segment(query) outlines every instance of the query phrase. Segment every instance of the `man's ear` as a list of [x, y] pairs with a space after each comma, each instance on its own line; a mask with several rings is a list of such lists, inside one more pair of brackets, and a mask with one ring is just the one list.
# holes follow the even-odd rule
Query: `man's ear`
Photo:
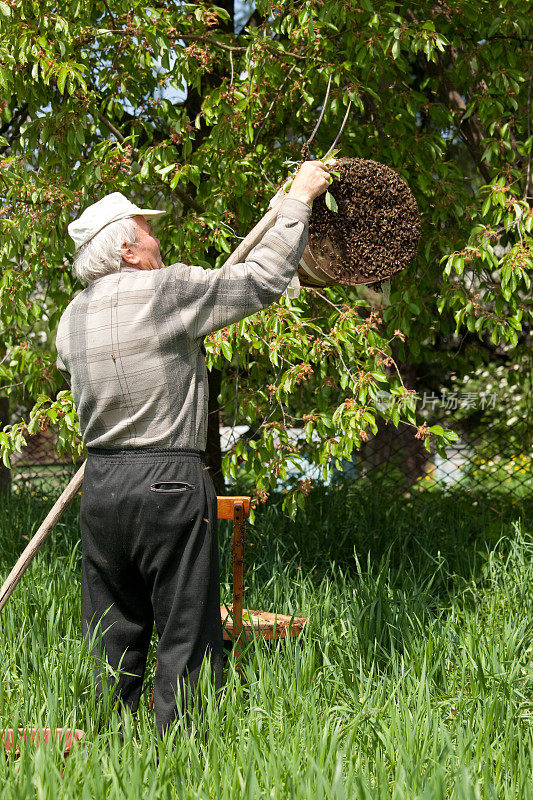
[[132, 248], [124, 243], [124, 247], [125, 251], [122, 256], [122, 261], [129, 265], [133, 266], [137, 266], [140, 262], [140, 258]]

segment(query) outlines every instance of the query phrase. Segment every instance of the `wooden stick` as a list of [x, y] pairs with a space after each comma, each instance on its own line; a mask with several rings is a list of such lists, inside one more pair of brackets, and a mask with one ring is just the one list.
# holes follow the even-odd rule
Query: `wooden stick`
[[14, 566], [0, 590], [0, 611], [2, 610], [36, 554], [78, 492], [82, 484], [85, 467], [85, 462], [71, 480], [54, 505], [39, 528], [26, 547]]
[[[0, 590], [0, 613], [34, 557], [76, 495], [82, 484], [85, 466], [85, 462], [75, 475], [54, 505], [34, 536], [30, 541], [14, 566]], [[272, 227], [276, 220], [279, 208], [282, 202], [283, 196], [272, 207], [242, 241], [226, 261], [224, 265], [238, 263], [244, 260], [249, 253], [261, 240], [266, 231]]]

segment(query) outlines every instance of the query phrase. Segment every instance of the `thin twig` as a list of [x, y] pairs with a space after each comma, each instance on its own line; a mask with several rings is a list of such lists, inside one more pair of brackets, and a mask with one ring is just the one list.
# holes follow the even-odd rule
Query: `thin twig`
[[116, 48], [115, 55], [112, 62], [107, 71], [102, 83], [100, 87], [101, 92], [107, 85], [109, 81], [111, 75], [115, 68], [118, 59], [122, 50], [124, 39], [129, 30], [124, 29], [118, 46]]
[[312, 292], [322, 298], [334, 308], [341, 313], [342, 313], [342, 309], [319, 291], [317, 288], [313, 287], [307, 287], [307, 290]]
[[293, 65], [287, 74], [280, 87], [276, 95], [272, 101], [254, 138], [253, 142], [252, 147], [255, 147], [259, 136], [264, 127], [272, 109], [277, 101], [285, 85], [285, 84], [296, 67], [296, 65]]
[[337, 349], [336, 352], [339, 358], [347, 373], [350, 377], [352, 380], [354, 385], [354, 389], [358, 386], [358, 382], [344, 361], [341, 354]]
[[23, 385], [24, 381], [19, 381], [21, 382], [11, 384], [6, 386], [2, 386], [2, 390], [3, 392], [7, 390], [15, 388], [19, 386]]
[[308, 147], [313, 140], [319, 128], [324, 116], [329, 96], [332, 79], [332, 75], [330, 75], [327, 88], [325, 97], [322, 105], [322, 109], [318, 120], [310, 136], [305, 144]]
[[239, 379], [239, 364], [237, 363], [236, 371], [235, 388], [235, 403], [234, 416], [231, 433], [231, 437], [233, 438], [236, 425], [238, 408]]
[[106, 0], [103, 0], [103, 4], [114, 23], [116, 20], [116, 19], [113, 13], [109, 7], [108, 2], [107, 4]]
[[333, 151], [338, 143], [343, 132], [351, 109], [352, 102], [350, 99], [347, 109], [340, 129], [336, 137], [334, 142], [328, 150], [328, 152], [325, 157], [331, 152]]
[[[530, 76], [528, 91], [527, 112], [527, 126], [528, 140], [531, 135], [531, 124], [530, 120], [531, 116], [531, 102], [533, 78], [533, 69]], [[528, 195], [528, 191], [531, 178], [531, 163], [533, 152], [530, 150], [528, 161], [523, 197], [522, 199], [526, 202]]]
[[273, 183], [266, 173], [263, 167], [261, 159], [260, 161], [259, 159], [258, 164], [260, 169], [263, 175], [267, 181], [274, 189], [276, 192], [278, 187]]
[[[280, 353], [278, 353], [279, 358], [285, 363], [290, 365], [290, 367], [295, 367], [296, 365], [287, 359]], [[260, 341], [264, 343], [268, 351], [271, 349], [271, 344], [261, 337], [258, 337]]]
[[286, 431], [286, 424], [285, 413], [281, 401], [278, 401], [280, 409], [282, 414], [283, 420], [283, 427]]
[[229, 54], [229, 55], [231, 71], [231, 76], [230, 80], [229, 89], [233, 89], [234, 76], [234, 72], [233, 55], [231, 50]]

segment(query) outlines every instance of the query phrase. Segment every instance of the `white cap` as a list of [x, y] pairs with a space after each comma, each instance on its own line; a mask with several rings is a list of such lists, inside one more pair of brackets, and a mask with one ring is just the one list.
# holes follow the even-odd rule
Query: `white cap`
[[99, 201], [91, 205], [84, 210], [80, 217], [68, 225], [68, 233], [74, 241], [76, 250], [86, 243], [107, 225], [116, 221], [138, 215], [148, 218], [154, 218], [166, 213], [165, 211], [145, 209], [140, 208], [131, 202], [122, 194], [117, 191], [106, 196]]

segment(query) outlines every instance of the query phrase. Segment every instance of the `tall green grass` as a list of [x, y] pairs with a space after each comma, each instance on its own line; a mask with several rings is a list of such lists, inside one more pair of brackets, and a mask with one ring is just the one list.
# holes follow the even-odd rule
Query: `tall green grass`
[[[137, 718], [116, 710], [110, 695], [97, 707], [92, 676], [92, 662], [79, 636], [79, 550], [76, 509], [70, 510], [34, 563], [0, 617], [0, 727], [81, 727], [87, 740], [64, 761], [58, 751], [25, 747], [19, 760], [0, 758], [0, 798], [213, 798], [382, 799], [409, 800], [533, 798], [533, 653], [532, 644], [533, 572], [531, 528], [512, 502], [490, 509], [491, 499], [462, 495], [393, 500], [376, 487], [365, 489], [348, 485], [312, 492], [307, 509], [292, 522], [283, 516], [278, 501], [261, 510], [253, 528], [248, 528], [247, 603], [250, 607], [308, 616], [307, 626], [300, 638], [271, 644], [251, 642], [243, 658], [244, 680], [240, 681], [230, 658], [225, 687], [217, 704], [205, 672], [201, 685], [203, 707], [194, 711], [190, 738], [179, 724], [163, 743], [157, 740], [149, 704], [154, 657], [150, 659], [145, 691]], [[23, 496], [3, 501], [0, 522], [0, 577], [4, 577], [48, 507], [49, 501]], [[230, 599], [229, 530], [221, 525], [223, 599]]]

